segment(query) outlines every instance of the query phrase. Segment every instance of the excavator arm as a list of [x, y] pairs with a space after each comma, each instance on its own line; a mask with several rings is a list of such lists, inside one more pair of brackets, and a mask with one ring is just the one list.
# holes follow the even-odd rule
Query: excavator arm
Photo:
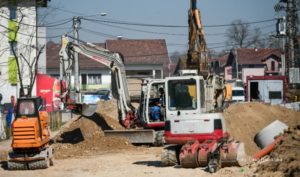
[[198, 70], [199, 74], [204, 76], [205, 77], [205, 79], [208, 74], [208, 58], [207, 54], [208, 52], [206, 44], [205, 35], [203, 27], [201, 22], [200, 13], [196, 6], [197, 2], [197, 0], [191, 0], [190, 3], [190, 7], [188, 16], [189, 30], [189, 46], [187, 56], [187, 69], [194, 69]]
[[113, 97], [117, 100], [118, 104], [119, 116], [119, 121], [123, 126], [127, 128], [131, 128], [137, 121], [135, 114], [135, 108], [131, 104], [131, 102], [127, 85], [127, 81], [126, 77], [124, 64], [119, 54], [110, 51], [100, 47], [93, 44], [80, 41], [77, 43], [69, 41], [68, 36], [62, 36], [62, 47], [60, 53], [61, 62], [68, 61], [68, 60], [74, 52], [79, 53], [89, 58], [106, 66], [111, 69], [112, 87], [112, 93]]

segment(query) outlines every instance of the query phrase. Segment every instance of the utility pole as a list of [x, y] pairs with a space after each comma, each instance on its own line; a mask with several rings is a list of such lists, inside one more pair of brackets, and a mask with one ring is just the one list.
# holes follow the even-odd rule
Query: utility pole
[[[79, 77], [79, 64], [78, 53], [74, 52], [74, 78], [75, 96], [75, 100], [76, 102], [80, 102], [81, 100], [80, 88]], [[78, 44], [79, 35], [78, 31], [80, 27], [81, 22], [80, 17], [73, 17], [73, 31], [75, 39], [75, 44]]]
[[295, 83], [296, 81], [294, 77], [296, 76], [296, 70], [295, 62], [296, 64], [295, 51], [295, 45], [297, 33], [297, 26], [296, 22], [297, 20], [297, 16], [296, 5], [295, 0], [287, 0], [286, 3], [287, 25], [287, 30], [288, 50], [288, 56], [289, 62], [287, 62], [287, 63], [289, 70], [288, 72], [289, 76], [289, 81], [291, 88], [295, 88]]
[[276, 12], [280, 11], [285, 10], [286, 18], [286, 35], [284, 34], [286, 38], [285, 44], [286, 58], [285, 66], [286, 68], [286, 72], [285, 72], [287, 80], [288, 86], [291, 88], [295, 88], [296, 84], [300, 84], [300, 73], [299, 54], [299, 47], [297, 37], [297, 19], [298, 21], [296, 2], [295, 0], [279, 0], [279, 3], [274, 6]]

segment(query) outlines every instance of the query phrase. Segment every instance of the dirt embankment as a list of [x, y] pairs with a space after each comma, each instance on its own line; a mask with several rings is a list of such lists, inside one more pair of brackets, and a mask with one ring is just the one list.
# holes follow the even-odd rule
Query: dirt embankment
[[125, 129], [119, 124], [117, 116], [118, 114], [115, 100], [111, 100], [109, 101], [99, 101], [98, 106], [97, 113], [90, 117], [82, 117], [72, 122], [69, 126], [64, 128], [60, 134], [54, 138], [55, 144], [54, 143], [55, 154], [55, 158], [60, 159], [85, 155], [99, 154], [107, 152], [111, 152], [135, 148], [124, 138], [110, 137], [105, 137], [103, 131], [106, 130], [119, 129]]
[[299, 125], [300, 121], [300, 112], [296, 112], [279, 106], [274, 106], [261, 103], [257, 102], [250, 102], [252, 103], [235, 104], [231, 105], [224, 113], [226, 124], [228, 131], [233, 138], [240, 141], [245, 143], [246, 153], [251, 156], [260, 150], [254, 142], [254, 138], [257, 133], [269, 124], [276, 120], [280, 120], [286, 124], [290, 127], [297, 125]]
[[272, 151], [269, 157], [265, 159], [262, 163], [258, 165], [257, 169], [257, 173], [261, 176], [265, 176], [265, 177], [269, 176], [284, 177], [296, 177], [300, 176], [300, 125], [297, 126], [292, 128], [291, 128], [285, 132], [283, 140], [279, 143], [277, 145], [274, 151]]

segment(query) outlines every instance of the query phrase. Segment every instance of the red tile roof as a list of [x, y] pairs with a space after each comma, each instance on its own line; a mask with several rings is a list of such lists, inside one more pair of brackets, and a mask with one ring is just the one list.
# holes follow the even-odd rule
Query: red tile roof
[[124, 60], [125, 64], [165, 64], [169, 63], [169, 61], [167, 49], [166, 45], [165, 40], [160, 39], [146, 40], [125, 40], [121, 39], [123, 40], [108, 40], [106, 41], [106, 45], [107, 49], [112, 51], [121, 53], [124, 57]]
[[[107, 40], [105, 44], [95, 44], [102, 47], [106, 47], [108, 50], [121, 53], [124, 58], [124, 63], [128, 65], [149, 64], [163, 64], [164, 73], [166, 76], [169, 72], [168, 66], [169, 62], [169, 59], [166, 45], [165, 40], [161, 39], [137, 40], [125, 40]], [[60, 49], [60, 45], [52, 42], [47, 42], [47, 70], [59, 70], [59, 59], [58, 54]], [[89, 59], [87, 57], [80, 55], [79, 60], [80, 69], [90, 69], [88, 70], [95, 69], [103, 68], [106, 67], [99, 63]]]
[[273, 49], [269, 48], [257, 49], [239, 48], [235, 50], [237, 50], [237, 56], [238, 64], [262, 64], [262, 61], [273, 55], [277, 56], [279, 59], [280, 55], [280, 49]]
[[[47, 70], [59, 70], [59, 52], [61, 48], [61, 45], [50, 41], [50, 42], [47, 43], [47, 61], [46, 59], [47, 65]], [[80, 69], [86, 70], [90, 70], [95, 69], [104, 68], [105, 66], [97, 62], [86, 57], [82, 55], [79, 55], [79, 63]], [[101, 47], [104, 47], [104, 44], [98, 43], [99, 44], [94, 44]]]
[[219, 61], [219, 63], [220, 67], [224, 66], [226, 63], [228, 59], [229, 54], [225, 54], [224, 56], [217, 58], [211, 58], [210, 57], [209, 62], [214, 62]]

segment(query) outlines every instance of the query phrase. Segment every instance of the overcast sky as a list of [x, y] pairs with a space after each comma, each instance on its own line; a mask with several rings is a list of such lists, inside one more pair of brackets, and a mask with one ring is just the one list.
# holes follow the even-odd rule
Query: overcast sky
[[[66, 19], [70, 19], [74, 16], [83, 16], [89, 20], [83, 19], [81, 24], [80, 39], [90, 42], [103, 42], [107, 39], [111, 39], [120, 36], [127, 39], [165, 39], [168, 46], [168, 52], [171, 53], [175, 51], [186, 51], [188, 39], [187, 17], [190, 4], [190, 0], [50, 0], [48, 9], [53, 10], [47, 18], [47, 22], [56, 25], [58, 21], [62, 22]], [[221, 27], [210, 27], [213, 25], [220, 25], [229, 24], [233, 21], [239, 19], [249, 22], [253, 22], [272, 19], [277, 17], [273, 7], [279, 0], [198, 0], [197, 6], [201, 13], [201, 17], [206, 36], [208, 47], [217, 50], [221, 50], [225, 48], [225, 33], [229, 26]], [[49, 37], [62, 34], [71, 30], [72, 23], [70, 22], [65, 24], [47, 29]], [[251, 25], [251, 27], [261, 27], [262, 32], [266, 36], [275, 31], [275, 21], [268, 21], [270, 22], [259, 23]], [[142, 24], [179, 26], [177, 27], [138, 26], [124, 24], [120, 24], [119, 22]], [[106, 13], [106, 16], [88, 16], [91, 15], [99, 14], [101, 13]], [[51, 40], [58, 41], [58, 37]], [[108, 22], [118, 22], [116, 23], [106, 23]]]

